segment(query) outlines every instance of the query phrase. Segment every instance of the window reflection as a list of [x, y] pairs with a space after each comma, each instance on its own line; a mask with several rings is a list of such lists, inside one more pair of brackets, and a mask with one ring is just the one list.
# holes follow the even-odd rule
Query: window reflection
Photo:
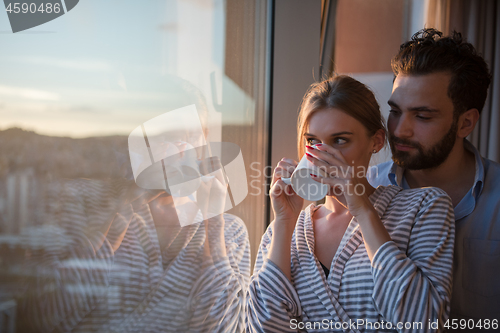
[[[264, 228], [265, 195], [249, 196], [240, 204], [221, 214], [206, 215], [203, 222], [180, 224], [179, 215], [188, 220], [204, 214], [199, 201], [187, 196], [175, 199], [165, 191], [142, 189], [135, 184], [126, 136], [137, 126], [166, 112], [195, 104], [208, 142], [228, 142], [240, 147], [246, 170], [255, 161], [264, 167], [266, 114], [265, 107], [266, 18], [267, 4], [262, 1], [206, 1], [160, 1], [138, 8], [131, 3], [85, 1], [67, 15], [44, 25], [38, 33], [7, 36], [0, 60], [0, 226], [0, 279], [1, 331], [50, 331], [179, 331], [235, 332], [244, 330], [244, 295], [250, 272], [251, 244], [257, 244]], [[194, 142], [200, 138], [177, 128], [165, 138], [166, 142]], [[219, 182], [203, 183], [205, 191], [228, 191], [223, 176]], [[197, 156], [200, 162], [210, 154]], [[258, 180], [265, 187], [263, 174]]]

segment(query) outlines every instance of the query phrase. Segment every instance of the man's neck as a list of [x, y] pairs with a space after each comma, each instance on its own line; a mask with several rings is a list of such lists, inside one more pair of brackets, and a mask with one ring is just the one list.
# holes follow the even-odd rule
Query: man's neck
[[454, 208], [457, 205], [474, 184], [475, 174], [475, 157], [473, 153], [465, 149], [462, 139], [461, 142], [457, 142], [447, 159], [442, 164], [435, 168], [418, 170], [405, 170], [404, 176], [410, 188], [426, 187], [431, 186], [441, 188], [449, 195], [452, 200]]

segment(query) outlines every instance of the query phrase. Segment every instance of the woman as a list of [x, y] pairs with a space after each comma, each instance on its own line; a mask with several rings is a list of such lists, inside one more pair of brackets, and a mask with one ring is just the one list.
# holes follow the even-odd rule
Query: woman
[[[178, 214], [203, 215], [192, 203], [186, 202], [186, 207], [174, 207], [171, 196], [164, 192], [142, 190], [127, 182], [83, 179], [76, 179], [64, 184], [60, 212], [55, 216], [53, 230], [48, 239], [45, 251], [31, 257], [32, 277], [22, 297], [18, 300], [19, 330], [25, 332], [242, 332], [245, 328], [244, 319], [244, 295], [250, 274], [250, 249], [246, 228], [242, 220], [233, 215], [225, 214], [183, 227], [179, 225]], [[204, 184], [207, 190], [224, 190], [221, 184]]]
[[440, 330], [449, 313], [452, 259], [454, 236], [453, 212], [450, 198], [441, 189], [429, 188], [402, 191], [398, 186], [371, 188], [365, 177], [371, 155], [383, 148], [385, 141], [385, 129], [378, 105], [372, 92], [361, 83], [347, 76], [338, 76], [313, 85], [304, 98], [298, 121], [299, 153], [303, 152], [305, 147], [308, 160], [326, 172], [326, 177], [316, 176], [315, 180], [331, 186], [324, 205], [311, 204], [302, 212], [303, 200], [279, 178], [290, 176], [297, 163], [289, 159], [283, 158], [275, 169], [270, 194], [275, 218], [262, 239], [248, 294], [248, 322], [250, 331], [262, 332], [331, 331], [388, 331], [423, 332]]
[[[116, 179], [76, 179], [63, 182], [55, 192], [57, 201], [49, 203], [57, 208], [50, 220], [51, 231], [47, 239], [34, 244], [44, 244], [43, 251], [32, 251], [27, 266], [32, 274], [18, 302], [19, 332], [242, 332], [245, 328], [244, 297], [250, 275], [250, 248], [246, 226], [240, 218], [230, 214], [223, 214], [226, 202], [227, 189], [219, 158], [202, 152], [198, 155], [191, 153], [189, 162], [198, 166], [203, 178], [195, 191], [183, 196], [170, 195], [174, 190], [145, 190], [138, 187], [134, 181], [123, 179], [125, 175]], [[199, 132], [176, 123], [173, 130], [170, 122], [158, 135], [157, 146], [169, 147], [174, 143], [180, 147], [178, 156], [187, 156], [187, 142], [203, 142], [200, 132], [207, 133], [204, 125]], [[202, 102], [198, 109], [201, 124], [205, 124], [206, 106]], [[130, 175], [137, 164], [132, 163], [132, 169], [124, 165], [122, 170]], [[165, 178], [160, 178], [160, 189], [166, 183]], [[183, 90], [192, 89], [182, 82]], [[171, 158], [156, 162], [161, 165]], [[129, 146], [131, 155], [135, 151]]]

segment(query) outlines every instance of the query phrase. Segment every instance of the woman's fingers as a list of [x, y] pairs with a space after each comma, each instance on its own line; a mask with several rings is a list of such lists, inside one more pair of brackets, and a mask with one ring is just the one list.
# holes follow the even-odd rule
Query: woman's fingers
[[296, 167], [298, 163], [292, 159], [288, 158], [282, 158], [281, 162], [282, 160], [283, 162], [288, 164], [294, 167], [294, 168]]
[[297, 164], [294, 160], [286, 158], [284, 158], [278, 162], [277, 166], [274, 170], [272, 184], [274, 184], [278, 179], [291, 177], [291, 176], [297, 165]]
[[337, 177], [332, 176], [332, 177], [327, 176], [325, 177], [318, 175], [311, 174], [311, 178], [317, 182], [324, 184], [326, 184], [332, 186], [340, 185], [344, 183], [346, 181], [343, 179], [341, 179]]
[[333, 161], [327, 162], [323, 161], [312, 155], [307, 155], [307, 159], [321, 171], [327, 176], [332, 177], [339, 178], [343, 178], [343, 175], [347, 176], [346, 171], [350, 171], [343, 164], [339, 165], [337, 161]]
[[311, 178], [316, 181], [322, 184], [325, 184], [329, 186], [329, 189], [327, 195], [331, 196], [335, 195], [338, 196], [344, 194], [344, 191], [346, 187], [346, 183], [348, 183], [348, 181], [342, 179], [326, 177], [316, 176], [311, 175]]
[[[327, 195], [337, 195], [335, 196], [343, 195], [347, 198], [358, 197], [364, 195], [366, 192], [366, 188], [364, 184], [359, 182], [354, 181], [351, 179], [346, 179], [330, 177], [326, 177], [311, 175], [311, 178], [317, 182], [328, 185], [329, 186], [329, 190]], [[352, 201], [351, 199], [347, 201]]]
[[312, 156], [321, 161], [332, 165], [339, 165], [346, 164], [345, 159], [341, 153], [333, 148], [329, 147], [334, 150], [332, 152], [328, 152], [324, 150], [319, 150], [317, 147], [316, 149], [311, 147], [312, 148], [307, 148], [307, 156]]
[[283, 181], [281, 179], [277, 179], [277, 180], [272, 186], [270, 191], [270, 195], [274, 198], [276, 198], [282, 195], [283, 193], [289, 196], [297, 195], [296, 194], [291, 185], [287, 184]]
[[318, 157], [321, 158], [323, 157], [328, 158], [328, 154], [332, 156], [336, 159], [345, 164], [347, 164], [347, 162], [342, 154], [339, 150], [334, 148], [331, 146], [324, 144], [319, 144], [315, 145], [314, 149], [308, 149], [308, 151], [314, 151], [318, 153]]
[[274, 198], [278, 197], [283, 191], [286, 187], [286, 185], [282, 180], [278, 179], [272, 186], [270, 192], [270, 196]]
[[327, 175], [331, 177], [343, 178], [347, 178], [351, 172], [352, 166], [349, 166], [341, 160], [327, 152], [315, 150], [316, 149], [308, 149], [307, 156], [308, 161], [310, 162], [321, 170]]

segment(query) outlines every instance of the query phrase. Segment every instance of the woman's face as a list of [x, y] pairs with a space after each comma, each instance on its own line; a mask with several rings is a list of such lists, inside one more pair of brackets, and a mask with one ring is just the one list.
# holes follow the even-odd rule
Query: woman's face
[[304, 138], [307, 145], [313, 145], [319, 143], [327, 144], [340, 151], [344, 157], [349, 166], [354, 166], [354, 170], [357, 174], [361, 166], [365, 171], [369, 164], [373, 149], [379, 150], [383, 147], [384, 135], [380, 132], [369, 138], [367, 129], [356, 119], [341, 110], [333, 108], [317, 111], [311, 116], [304, 135]]

